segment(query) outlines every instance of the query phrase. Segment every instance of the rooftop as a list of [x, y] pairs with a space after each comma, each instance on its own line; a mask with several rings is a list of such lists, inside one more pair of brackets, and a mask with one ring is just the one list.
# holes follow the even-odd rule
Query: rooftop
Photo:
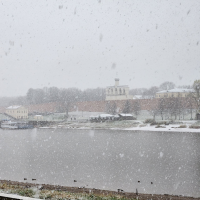
[[114, 88], [119, 87], [117, 88], [124, 87], [128, 87], [128, 85], [122, 85], [120, 86], [107, 86], [107, 88]]
[[189, 89], [175, 88], [176, 89], [166, 90], [165, 90], [157, 92], [157, 94], [162, 93], [182, 93], [189, 92], [187, 93], [191, 92], [195, 92], [194, 91], [193, 89]]
[[14, 106], [10, 106], [5, 109], [17, 109], [21, 107], [21, 105], [12, 105]]
[[118, 114], [124, 117], [133, 117], [133, 115], [131, 114], [123, 113]]

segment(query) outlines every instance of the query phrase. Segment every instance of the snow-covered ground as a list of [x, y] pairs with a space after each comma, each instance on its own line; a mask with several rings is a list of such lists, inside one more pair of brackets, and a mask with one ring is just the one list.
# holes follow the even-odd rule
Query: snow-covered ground
[[160, 125], [163, 127], [161, 128], [162, 127], [158, 128], [154, 128], [157, 126], [150, 126], [150, 124], [145, 125], [147, 126], [141, 127], [140, 126], [128, 128], [124, 129], [126, 130], [137, 130], [152, 131], [156, 131], [161, 132], [165, 131], [170, 132], [168, 131], [179, 132], [196, 132], [200, 133], [200, 129], [189, 128], [190, 124], [185, 123], [186, 127], [187, 128], [179, 128], [180, 126], [180, 124], [176, 124], [164, 125]]
[[[175, 132], [196, 132], [200, 133], [200, 129], [197, 128], [200, 127], [200, 122], [198, 121], [193, 120], [189, 121], [177, 121], [172, 123], [174, 124], [165, 125], [163, 120], [163, 124], [162, 125], [162, 121], [158, 121], [160, 125], [150, 125], [150, 123], [147, 124], [140, 120], [124, 120], [122, 121], [116, 121], [96, 122], [92, 123], [88, 122], [81, 123], [77, 122], [66, 122], [57, 124], [50, 127], [40, 127], [43, 128], [51, 128], [56, 129], [54, 128], [71, 129], [103, 129], [122, 130], [135, 130], [152, 131], [156, 131], [161, 132], [165, 131], [170, 132], [168, 131]], [[190, 128], [191, 125], [198, 127], [196, 128]]]

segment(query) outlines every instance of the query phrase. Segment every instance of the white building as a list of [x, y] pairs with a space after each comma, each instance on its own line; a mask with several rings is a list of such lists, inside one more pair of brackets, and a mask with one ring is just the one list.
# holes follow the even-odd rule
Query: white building
[[106, 101], [113, 100], [126, 100], [133, 99], [133, 96], [131, 95], [129, 95], [129, 87], [127, 85], [121, 86], [119, 84], [119, 80], [117, 77], [115, 80], [115, 84], [114, 86], [110, 86], [106, 88]]
[[135, 95], [134, 94], [133, 99], [144, 99], [142, 95]]
[[156, 98], [163, 98], [178, 97], [188, 97], [189, 94], [190, 96], [190, 93], [194, 93], [195, 91], [192, 89], [188, 89], [174, 88], [176, 89], [166, 90], [160, 91], [156, 93]]
[[28, 119], [28, 109], [20, 105], [12, 105], [14, 106], [10, 106], [6, 108], [6, 114], [17, 119]]
[[43, 116], [41, 115], [35, 115], [34, 118], [36, 120], [43, 120]]

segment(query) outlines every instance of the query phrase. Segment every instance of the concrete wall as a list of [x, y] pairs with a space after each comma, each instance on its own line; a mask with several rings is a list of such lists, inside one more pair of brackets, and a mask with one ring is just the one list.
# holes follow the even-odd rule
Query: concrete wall
[[106, 101], [115, 100], [129, 100], [133, 99], [133, 96], [131, 95], [108, 95], [110, 96], [106, 96]]

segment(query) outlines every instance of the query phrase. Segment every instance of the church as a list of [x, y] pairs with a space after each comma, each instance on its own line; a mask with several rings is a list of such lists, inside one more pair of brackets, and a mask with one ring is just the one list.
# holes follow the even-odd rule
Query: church
[[131, 95], [129, 95], [129, 87], [126, 85], [124, 85], [120, 86], [119, 84], [119, 80], [117, 77], [115, 80], [115, 85], [113, 86], [108, 86], [106, 89], [106, 101], [115, 100], [128, 100], [133, 99], [133, 96]]

